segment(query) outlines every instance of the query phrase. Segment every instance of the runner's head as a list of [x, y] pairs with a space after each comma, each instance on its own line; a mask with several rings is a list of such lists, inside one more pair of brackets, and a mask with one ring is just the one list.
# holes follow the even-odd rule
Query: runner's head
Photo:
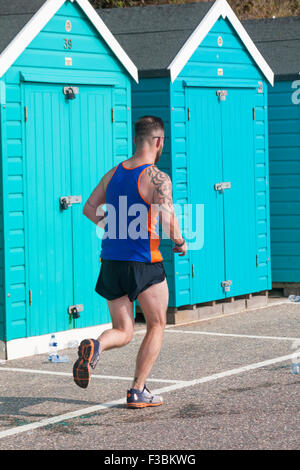
[[155, 164], [159, 161], [163, 150], [164, 140], [164, 124], [161, 118], [153, 116], [142, 116], [135, 124], [135, 142], [137, 149], [149, 146], [152, 151], [156, 153]]

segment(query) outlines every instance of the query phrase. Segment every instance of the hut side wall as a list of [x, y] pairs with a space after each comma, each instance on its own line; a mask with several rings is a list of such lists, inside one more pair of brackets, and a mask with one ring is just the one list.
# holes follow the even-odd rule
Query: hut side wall
[[[140, 84], [132, 83], [132, 108], [133, 128], [134, 130], [134, 123], [141, 117], [145, 115], [152, 115], [160, 117], [164, 121], [165, 127], [165, 138], [164, 149], [158, 167], [172, 178], [171, 143], [171, 138], [170, 103], [170, 80], [167, 78], [148, 78], [140, 79]], [[160, 246], [164, 260], [164, 264], [167, 275], [170, 296], [169, 305], [174, 305], [175, 298], [174, 279], [174, 267], [173, 254], [171, 248], [173, 245], [171, 241], [163, 238]], [[173, 185], [173, 194], [176, 190]]]
[[[0, 101], [0, 341], [3, 341], [5, 338], [5, 303], [4, 294], [5, 290], [4, 283], [4, 231], [3, 208], [3, 191], [2, 168], [2, 160], [4, 156], [4, 152], [3, 151], [4, 147], [2, 139], [4, 138], [2, 126], [3, 119], [3, 115], [5, 111], [5, 104]], [[1, 355], [1, 349], [0, 352]]]
[[299, 94], [290, 81], [275, 82], [274, 88], [269, 87], [269, 121], [270, 155], [270, 181], [271, 227], [272, 274], [273, 282], [280, 283], [288, 282], [289, 283], [300, 283], [300, 158], [300, 106], [298, 102]]

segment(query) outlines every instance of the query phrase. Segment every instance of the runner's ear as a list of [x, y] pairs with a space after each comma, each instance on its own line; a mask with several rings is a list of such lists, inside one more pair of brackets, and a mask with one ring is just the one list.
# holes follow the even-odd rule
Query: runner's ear
[[156, 140], [155, 138], [156, 144], [156, 148], [159, 148], [161, 144], [161, 140], [162, 140], [159, 136]]

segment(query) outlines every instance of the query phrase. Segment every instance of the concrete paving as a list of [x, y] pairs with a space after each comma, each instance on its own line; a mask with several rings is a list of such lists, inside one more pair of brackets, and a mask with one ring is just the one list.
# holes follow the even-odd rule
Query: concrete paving
[[[125, 407], [126, 390], [130, 387], [138, 349], [143, 338], [144, 324], [137, 324], [133, 341], [124, 348], [105, 352], [98, 363], [89, 386], [86, 390], [79, 389], [73, 382], [72, 367], [77, 355], [76, 348], [62, 351], [69, 356], [70, 363], [52, 364], [47, 361], [47, 354], [6, 362], [0, 365], [0, 450], [40, 449], [89, 450], [140, 450], [265, 449], [298, 449], [300, 444], [299, 420], [300, 376], [291, 373], [292, 355], [300, 349], [300, 344], [296, 349], [295, 338], [300, 338], [300, 305], [286, 302], [278, 304], [274, 299], [268, 307], [190, 324], [166, 327], [162, 351], [147, 383], [149, 389], [163, 394], [164, 406], [151, 409], [131, 410]], [[51, 423], [53, 417], [57, 422]]]

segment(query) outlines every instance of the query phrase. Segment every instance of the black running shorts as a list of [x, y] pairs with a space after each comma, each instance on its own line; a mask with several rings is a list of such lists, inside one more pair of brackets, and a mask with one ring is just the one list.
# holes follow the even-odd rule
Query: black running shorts
[[102, 260], [101, 268], [98, 279], [94, 290], [100, 295], [108, 300], [114, 300], [127, 294], [131, 302], [137, 299], [138, 295], [152, 285], [164, 281], [166, 277], [164, 267], [162, 262], [151, 263], [132, 261]]

